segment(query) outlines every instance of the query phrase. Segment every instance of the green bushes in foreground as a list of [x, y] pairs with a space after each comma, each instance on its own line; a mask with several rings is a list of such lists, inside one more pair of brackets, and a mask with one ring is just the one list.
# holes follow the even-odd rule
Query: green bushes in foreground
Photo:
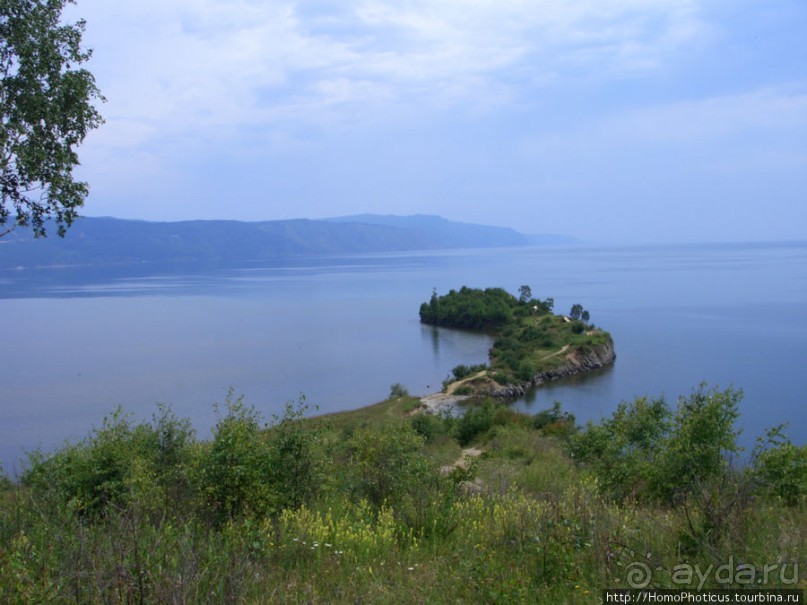
[[[377, 417], [332, 429], [324, 420], [305, 418], [305, 402], [289, 406], [266, 426], [257, 411], [239, 399], [226, 401], [210, 441], [198, 441], [188, 423], [161, 407], [150, 422], [137, 424], [118, 411], [84, 440], [47, 456], [34, 454], [19, 484], [6, 480], [0, 490], [0, 603], [598, 603], [604, 587], [629, 588], [637, 565], [649, 571], [648, 586], [666, 588], [741, 587], [751, 572], [776, 564], [762, 587], [805, 588], [804, 575], [782, 566], [795, 561], [807, 568], [807, 453], [786, 439], [782, 427], [771, 430], [743, 468], [734, 464], [738, 391], [699, 388], [670, 409], [663, 400], [640, 399], [623, 405], [601, 423], [579, 428], [559, 405], [530, 417], [490, 403], [458, 416], [392, 415], [397, 399], [376, 408]], [[459, 455], [460, 442], [485, 452], [460, 472], [440, 472], [437, 460]], [[727, 582], [707, 570], [728, 564], [748, 572]], [[682, 576], [682, 568], [697, 566], [702, 575]]]

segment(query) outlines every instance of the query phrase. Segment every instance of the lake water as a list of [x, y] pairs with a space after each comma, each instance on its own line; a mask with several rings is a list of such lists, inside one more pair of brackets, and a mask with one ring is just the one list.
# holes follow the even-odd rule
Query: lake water
[[665, 395], [671, 403], [701, 384], [742, 387], [742, 443], [750, 448], [766, 427], [788, 421], [793, 441], [807, 444], [807, 242], [782, 244], [490, 249], [293, 260], [279, 264], [199, 271], [191, 267], [141, 267], [137, 269], [19, 271], [0, 273], [0, 326], [4, 340], [0, 377], [0, 457], [7, 472], [19, 469], [23, 450], [52, 447], [84, 436], [119, 404], [137, 420], [150, 418], [157, 402], [170, 403], [178, 415], [191, 418], [200, 435], [206, 437], [215, 421], [214, 402], [223, 402], [230, 387], [269, 418], [301, 395], [322, 413], [358, 407], [385, 399], [393, 383], [401, 383], [413, 394], [433, 393], [455, 365], [486, 362], [490, 339], [477, 335], [422, 326], [417, 311], [435, 287], [440, 294], [452, 288], [501, 286], [517, 295], [519, 285], [528, 284], [537, 298], [554, 297], [558, 313], [579, 302], [590, 311], [592, 321], [613, 333], [618, 358], [614, 366], [597, 374], [545, 386], [514, 405], [534, 413], [558, 400], [581, 421], [607, 416], [619, 402], [641, 395]]

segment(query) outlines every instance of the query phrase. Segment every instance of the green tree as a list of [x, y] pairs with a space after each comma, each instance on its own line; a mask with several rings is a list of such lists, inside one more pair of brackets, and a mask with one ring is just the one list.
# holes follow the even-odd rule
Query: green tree
[[529, 285], [523, 285], [519, 287], [519, 302], [524, 303], [529, 302], [532, 298], [532, 293], [531, 289]]
[[261, 434], [260, 417], [257, 411], [239, 398], [233, 401], [231, 392], [226, 400], [226, 415], [220, 418], [215, 426], [213, 440], [209, 448], [201, 457], [198, 480], [198, 487], [203, 501], [213, 521], [219, 523], [248, 514], [263, 514], [271, 509], [272, 491], [268, 479], [271, 473], [272, 454], [266, 440]]
[[[81, 144], [89, 131], [99, 126], [104, 121], [92, 102], [103, 99], [91, 73], [80, 66], [91, 58], [91, 51], [82, 49], [81, 40], [85, 25], [83, 20], [69, 25], [61, 22], [63, 8], [75, 0], [0, 0], [0, 226], [3, 236], [16, 226], [32, 226], [35, 236], [46, 236], [46, 220], [55, 219], [58, 235], [63, 236], [76, 217], [88, 193], [88, 184], [73, 179], [72, 169], [79, 163], [75, 148]], [[9, 228], [5, 228], [10, 219], [15, 223]]]
[[580, 319], [584, 310], [581, 304], [574, 304], [571, 308], [569, 315], [572, 319], [576, 320]]

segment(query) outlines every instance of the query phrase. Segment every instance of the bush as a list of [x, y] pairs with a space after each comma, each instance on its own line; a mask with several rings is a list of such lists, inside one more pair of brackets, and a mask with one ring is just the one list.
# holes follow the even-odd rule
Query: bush
[[562, 411], [561, 402], [555, 401], [552, 408], [540, 411], [533, 416], [532, 421], [532, 425], [536, 430], [540, 430], [546, 435], [553, 435], [559, 437], [568, 437], [576, 431], [576, 420], [574, 415]]
[[728, 468], [730, 455], [737, 451], [734, 423], [737, 416], [737, 405], [743, 393], [732, 389], [706, 391], [702, 387], [687, 398], [680, 398], [674, 415], [662, 398], [652, 401], [640, 397], [631, 404], [621, 403], [611, 417], [598, 425], [589, 424], [584, 432], [571, 438], [569, 449], [575, 460], [588, 465], [596, 472], [604, 489], [616, 498], [641, 497], [671, 503], [678, 498], [698, 491], [708, 482], [721, 476]]
[[444, 420], [430, 413], [420, 413], [413, 415], [410, 421], [412, 428], [416, 433], [424, 438], [426, 442], [429, 442], [439, 435], [445, 433], [445, 424]]
[[508, 406], [502, 405], [497, 405], [493, 417], [493, 425], [496, 426], [517, 425], [528, 426], [528, 416]]
[[452, 374], [455, 380], [460, 380], [468, 376], [471, 372], [469, 367], [461, 363], [452, 369]]
[[13, 487], [13, 483], [5, 472], [1, 461], [0, 463], [0, 492], [7, 491], [11, 490]]
[[365, 426], [357, 428], [350, 437], [345, 446], [348, 469], [349, 489], [357, 500], [365, 499], [379, 509], [386, 502], [403, 501], [407, 495], [417, 492], [418, 486], [430, 473], [431, 465], [422, 452], [424, 440], [410, 425], [403, 424], [383, 427]]
[[101, 428], [95, 429], [89, 438], [77, 444], [67, 446], [49, 456], [36, 452], [29, 456], [30, 468], [22, 475], [22, 481], [40, 495], [47, 498], [53, 505], [64, 506], [78, 512], [83, 516], [98, 518], [110, 505], [123, 506], [129, 501], [133, 484], [133, 470], [141, 467], [133, 462], [143, 458], [144, 450], [143, 430], [134, 431], [128, 418], [119, 408], [109, 417], [104, 418]]
[[153, 475], [153, 480], [168, 508], [179, 511], [186, 510], [191, 498], [191, 488], [189, 480], [189, 471], [193, 464], [195, 453], [195, 433], [188, 418], [177, 418], [168, 405], [158, 404], [158, 410], [152, 417], [152, 425], [138, 427], [143, 434], [148, 467]]
[[409, 397], [409, 393], [407, 389], [400, 383], [396, 383], [390, 386], [390, 390], [389, 399], [398, 399], [402, 398]]
[[213, 522], [219, 523], [251, 513], [260, 514], [270, 511], [272, 498], [269, 480], [271, 474], [271, 452], [260, 430], [259, 416], [254, 408], [245, 404], [241, 398], [234, 400], [228, 395], [226, 406], [227, 413], [216, 424], [212, 443], [202, 457], [199, 468], [198, 485], [204, 508]]
[[461, 380], [467, 377], [486, 369], [486, 364], [480, 364], [469, 366], [463, 365], [465, 364], [461, 364], [452, 369], [452, 374], [455, 381]]
[[785, 424], [767, 430], [765, 438], [760, 438], [754, 452], [751, 470], [753, 476], [759, 484], [762, 491], [780, 498], [787, 506], [794, 507], [807, 496], [807, 446], [799, 447], [793, 444], [784, 433]]
[[298, 403], [287, 402], [282, 417], [275, 417], [268, 446], [270, 470], [269, 477], [274, 493], [274, 509], [295, 508], [312, 501], [322, 487], [325, 474], [325, 461], [321, 446], [322, 428], [317, 421], [306, 422], [304, 417], [308, 409], [303, 396]]
[[563, 418], [562, 406], [559, 401], [554, 401], [552, 408], [539, 411], [533, 417], [533, 428], [540, 430], [549, 424], [557, 422]]
[[704, 483], [720, 477], [730, 466], [730, 457], [739, 451], [736, 441], [738, 432], [733, 426], [739, 414], [738, 405], [742, 397], [742, 391], [733, 389], [704, 391], [706, 385], [702, 385], [688, 397], [680, 397], [673, 420], [671, 432], [659, 452], [659, 459], [655, 466], [652, 479], [657, 495], [668, 502], [675, 496], [683, 496], [701, 487]]
[[497, 371], [492, 377], [495, 382], [501, 385], [505, 385], [509, 384], [513, 382], [512, 378], [507, 372], [501, 371]]
[[533, 380], [536, 374], [536, 369], [533, 363], [525, 360], [519, 363], [518, 370], [518, 378], [523, 381], [528, 382]]
[[597, 425], [589, 423], [584, 432], [572, 437], [569, 444], [570, 455], [578, 462], [590, 466], [599, 477], [602, 489], [615, 498], [622, 499], [630, 497], [646, 487], [652, 472], [653, 461], [657, 458], [663, 440], [668, 435], [670, 411], [663, 399], [649, 401], [645, 398], [639, 398], [630, 404], [622, 402], [610, 418]]
[[487, 401], [484, 405], [471, 407], [467, 408], [465, 414], [456, 421], [455, 428], [455, 436], [461, 446], [467, 445], [479, 436], [487, 432], [493, 427], [495, 414], [499, 406]]

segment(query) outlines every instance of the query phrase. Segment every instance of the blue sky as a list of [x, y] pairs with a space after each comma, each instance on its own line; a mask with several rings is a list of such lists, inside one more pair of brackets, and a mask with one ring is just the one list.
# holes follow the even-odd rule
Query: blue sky
[[454, 220], [512, 227], [527, 233], [566, 233], [590, 242], [717, 241], [803, 239], [807, 238], [807, 3], [803, 0], [347, 0], [143, 0], [121, 3], [104, 0], [79, 0], [67, 15], [87, 19], [85, 43], [95, 51], [89, 66], [108, 101], [100, 108], [107, 122], [81, 147], [79, 176], [92, 186], [84, 214], [155, 220], [318, 218], [368, 212], [387, 214], [438, 214]]

